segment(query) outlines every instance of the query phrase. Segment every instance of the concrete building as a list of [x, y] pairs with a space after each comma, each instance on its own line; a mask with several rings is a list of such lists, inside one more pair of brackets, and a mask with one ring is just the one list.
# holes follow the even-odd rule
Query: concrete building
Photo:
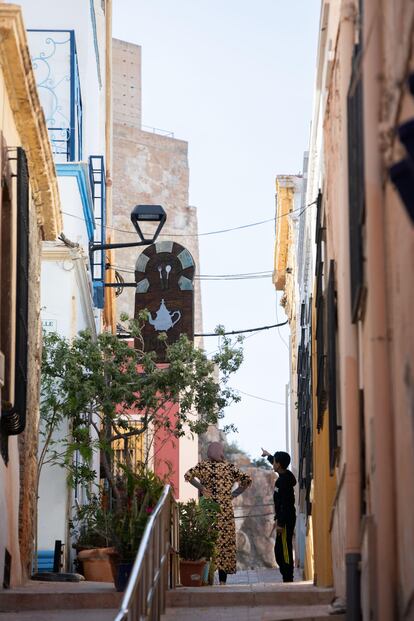
[[[113, 88], [114, 96], [113, 135], [114, 139], [113, 232], [115, 242], [135, 241], [137, 237], [130, 220], [130, 214], [133, 207], [139, 204], [161, 204], [167, 213], [167, 220], [159, 239], [176, 241], [188, 248], [195, 261], [197, 274], [199, 270], [199, 261], [196, 208], [189, 206], [188, 142], [174, 138], [172, 133], [150, 128], [142, 128], [141, 83], [141, 48], [135, 44], [113, 39]], [[197, 492], [183, 480], [183, 473], [198, 460], [198, 439], [182, 438], [179, 442], [164, 444], [164, 448], [158, 452], [158, 460], [178, 464], [178, 485], [179, 495], [182, 500], [196, 496]], [[115, 257], [115, 270], [127, 281], [134, 282], [134, 272], [139, 250], [133, 248], [117, 250]], [[135, 292], [134, 288], [125, 288], [117, 300], [117, 312], [119, 318], [122, 312], [133, 317]], [[200, 287], [195, 281], [195, 332], [200, 334], [202, 324]]]
[[[104, 242], [106, 238], [106, 222], [110, 219], [111, 203], [107, 185], [110, 174], [110, 119], [107, 112], [108, 100], [107, 85], [111, 67], [106, 42], [111, 44], [110, 19], [111, 3], [77, 1], [65, 7], [57, 2], [53, 6], [46, 0], [34, 3], [29, 0], [21, 0], [34, 74], [53, 153], [62, 205], [62, 234], [58, 240], [44, 242], [42, 246], [41, 295], [41, 317], [44, 330], [56, 332], [69, 339], [85, 328], [94, 334], [113, 326], [111, 296], [103, 287], [106, 255], [103, 251], [94, 252], [90, 263], [89, 242]], [[53, 553], [55, 539], [65, 544], [64, 566], [71, 570], [71, 547], [69, 524], [75, 500], [82, 502], [83, 489], [68, 490], [65, 469], [47, 463], [42, 469], [40, 478], [38, 512], [38, 549], [43, 553]], [[99, 473], [99, 453], [95, 452], [92, 467]], [[58, 431], [64, 438], [71, 434], [66, 423]]]
[[30, 575], [35, 522], [37, 445], [39, 416], [39, 381], [41, 336], [40, 321], [40, 264], [42, 241], [52, 244], [63, 228], [58, 186], [45, 119], [42, 111], [28, 49], [28, 44], [20, 7], [0, 3], [0, 91], [1, 247], [1, 306], [0, 363], [1, 414], [0, 437], [1, 448], [0, 469], [0, 578], [3, 586], [18, 585]]
[[[356, 1], [321, 2], [320, 30], [308, 174], [307, 204], [317, 201], [307, 212], [313, 248], [312, 324], [313, 466], [311, 496], [315, 581], [319, 584], [333, 582], [337, 597], [347, 605], [347, 619], [403, 620], [414, 618], [414, 568], [411, 550], [414, 542], [414, 493], [411, 479], [414, 463], [413, 395], [414, 331], [411, 318], [414, 299], [414, 288], [410, 272], [414, 259], [413, 207], [414, 193], [410, 131], [414, 116], [414, 80], [411, 74], [414, 60], [411, 43], [414, 9], [410, 2], [389, 3], [370, 0]], [[321, 531], [328, 537], [325, 544], [319, 539]]]

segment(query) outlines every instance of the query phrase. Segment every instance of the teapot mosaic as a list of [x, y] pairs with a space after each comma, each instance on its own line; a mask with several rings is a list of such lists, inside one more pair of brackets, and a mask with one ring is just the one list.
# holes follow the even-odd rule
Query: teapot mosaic
[[[155, 319], [150, 312], [148, 318], [149, 323], [153, 326], [156, 331], [167, 331], [173, 327], [181, 318], [181, 312], [177, 310], [170, 312], [166, 307], [164, 299], [162, 299], [159, 309], [156, 312]], [[175, 320], [173, 316], [177, 316]]]

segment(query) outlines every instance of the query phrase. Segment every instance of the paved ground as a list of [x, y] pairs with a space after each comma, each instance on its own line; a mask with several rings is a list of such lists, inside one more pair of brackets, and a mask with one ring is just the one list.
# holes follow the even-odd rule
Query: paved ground
[[[329, 610], [330, 592], [314, 588], [312, 583], [302, 581], [299, 571], [295, 577], [295, 583], [286, 585], [281, 580], [280, 572], [276, 569], [259, 569], [242, 571], [228, 577], [228, 584], [224, 586], [202, 587], [198, 589], [182, 587], [167, 595], [174, 597], [174, 603], [162, 618], [162, 621], [288, 621], [298, 620], [315, 621], [342, 619], [344, 617], [328, 616]], [[17, 605], [6, 612], [0, 612], [0, 621], [114, 621], [120, 596], [111, 584], [86, 582], [78, 583], [46, 583], [32, 581], [28, 585], [9, 591]], [[32, 610], [23, 604], [23, 600], [34, 596], [34, 602], [39, 597], [45, 597], [46, 593], [50, 594], [48, 600], [53, 600], [52, 610]], [[67, 610], [56, 610], [60, 604], [64, 605], [65, 601]], [[97, 609], [98, 605], [105, 605], [105, 609]]]
[[[235, 585], [254, 584], [261, 583], [265, 584], [274, 583], [282, 583], [282, 578], [278, 568], [257, 568], [253, 569], [239, 571], [235, 574], [229, 574], [227, 582], [228, 585]], [[295, 572], [295, 581], [302, 581], [302, 574], [300, 570], [296, 569]], [[215, 581], [218, 585], [218, 577], [216, 572]]]
[[162, 616], [162, 621], [291, 621], [295, 620], [308, 621], [335, 621], [343, 620], [344, 617], [335, 615], [329, 616], [329, 606], [314, 606], [310, 607], [296, 606], [261, 606], [249, 607], [240, 606], [236, 607], [227, 607], [193, 608], [189, 609], [185, 608], [172, 608], [167, 610], [165, 615]]

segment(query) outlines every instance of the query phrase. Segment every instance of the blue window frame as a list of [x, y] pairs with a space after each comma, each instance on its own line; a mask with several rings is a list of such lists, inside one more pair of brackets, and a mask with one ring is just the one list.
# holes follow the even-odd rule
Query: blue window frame
[[28, 30], [29, 45], [36, 82], [42, 106], [44, 111], [55, 161], [58, 163], [82, 160], [83, 124], [82, 102], [75, 34], [73, 30]]

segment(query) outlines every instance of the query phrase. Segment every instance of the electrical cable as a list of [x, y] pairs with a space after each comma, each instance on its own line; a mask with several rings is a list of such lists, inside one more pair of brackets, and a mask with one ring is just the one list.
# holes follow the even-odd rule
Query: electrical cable
[[270, 516], [274, 516], [274, 512], [270, 512], [272, 513], [258, 514], [252, 514], [237, 516], [235, 514], [234, 518], [236, 519], [251, 518], [265, 517]]
[[[285, 325], [289, 322], [285, 320], [285, 322], [278, 324], [269, 325], [251, 329], [249, 329], [219, 333], [215, 332], [213, 333], [195, 333], [193, 337], [219, 337], [227, 335], [234, 335], [248, 333], [252, 333], [275, 328]], [[126, 332], [124, 338], [127, 338], [128, 336], [132, 336], [130, 333]]]
[[232, 335], [248, 333], [253, 332], [257, 332], [261, 331], [280, 327], [285, 325], [289, 322], [287, 320], [282, 323], [269, 325], [251, 329], [249, 329], [219, 333], [216, 332], [212, 333], [194, 334], [195, 337], [208, 337], [213, 336], [218, 337], [226, 335]]
[[245, 392], [237, 388], [233, 389], [246, 396], [256, 399], [274, 404], [280, 405], [284, 407], [285, 407], [285, 403], [274, 400], [272, 400], [255, 395]]
[[116, 282], [120, 285], [115, 289], [115, 297], [118, 297], [123, 293], [125, 281], [121, 274], [120, 274], [116, 269], [114, 273], [115, 274], [115, 278]]
[[[315, 200], [304, 207], [293, 210], [287, 213], [264, 220], [234, 227], [201, 233], [184, 233], [180, 234], [166, 233], [160, 233], [160, 236], [175, 237], [201, 237], [225, 233], [257, 226], [267, 223], [276, 221], [281, 218], [289, 216], [300, 211], [300, 215], [309, 207], [317, 203]], [[131, 230], [123, 229], [108, 225], [104, 228], [123, 233], [136, 235], [136, 230]], [[64, 211], [61, 213], [70, 217], [84, 221], [83, 217]], [[101, 227], [102, 225], [96, 222], [96, 227]]]
[[[282, 335], [280, 331], [279, 326], [277, 329], [280, 340], [282, 341], [289, 353], [289, 347], [286, 341]], [[276, 318], [277, 322], [279, 322], [278, 315], [278, 306], [277, 293], [276, 295], [276, 304], [275, 308], [276, 312]]]
[[[215, 280], [219, 281], [238, 280], [247, 280], [268, 278], [272, 276], [273, 272], [269, 270], [262, 272], [255, 272], [235, 274], [222, 274], [224, 275], [216, 274], [200, 275], [198, 274], [194, 276], [195, 280], [215, 281]], [[113, 265], [108, 263], [107, 266], [108, 268], [112, 268], [120, 272], [132, 274], [135, 273], [135, 270], [126, 266]]]

